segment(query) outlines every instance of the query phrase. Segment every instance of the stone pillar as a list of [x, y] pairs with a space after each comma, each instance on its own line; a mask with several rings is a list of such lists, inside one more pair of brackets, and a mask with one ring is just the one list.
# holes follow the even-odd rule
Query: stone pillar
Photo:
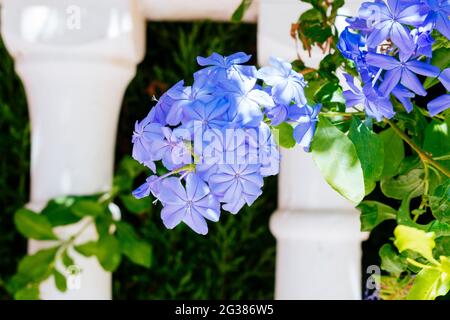
[[[360, 231], [358, 211], [328, 185], [313, 162], [311, 156], [298, 147], [291, 150], [283, 150], [279, 180], [279, 208], [271, 218], [270, 227], [277, 240], [276, 285], [275, 298], [280, 299], [361, 299], [361, 242], [365, 236]], [[294, 40], [290, 36], [291, 23], [296, 22], [301, 13], [311, 8], [311, 5], [295, 0], [260, 0], [258, 20], [258, 60], [260, 65], [265, 65], [271, 55], [281, 57], [289, 61], [296, 59], [297, 53]], [[324, 55], [319, 49], [314, 49], [310, 58], [299, 43], [298, 52], [308, 66], [317, 67]], [[346, 5], [341, 11], [346, 14], [356, 13], [361, 1], [346, 1]], [[341, 30], [344, 25], [344, 19], [340, 18], [338, 25]]]
[[[134, 76], [137, 63], [142, 59], [144, 52], [145, 19], [141, 15], [136, 1], [132, 0], [38, 0], [4, 0], [2, 4], [2, 35], [9, 51], [15, 60], [16, 69], [24, 84], [27, 96], [32, 130], [31, 173], [31, 195], [29, 208], [40, 211], [49, 199], [64, 195], [81, 195], [107, 191], [112, 184], [116, 131], [121, 103], [126, 87]], [[41, 299], [112, 299], [111, 274], [103, 270], [95, 258], [87, 258], [74, 254], [76, 263], [82, 269], [80, 289], [61, 293], [55, 288], [53, 278], [41, 285]], [[30, 241], [28, 252], [32, 253], [50, 245], [46, 242]], [[56, 230], [61, 237], [69, 237], [80, 225], [74, 225]], [[81, 242], [97, 238], [96, 231], [93, 227], [85, 232]]]

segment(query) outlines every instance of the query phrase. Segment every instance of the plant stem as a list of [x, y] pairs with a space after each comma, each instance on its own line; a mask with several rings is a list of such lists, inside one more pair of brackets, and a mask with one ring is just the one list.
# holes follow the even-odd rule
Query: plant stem
[[445, 155], [443, 156], [435, 157], [432, 159], [437, 160], [450, 160], [450, 155]]
[[443, 166], [432, 158], [427, 152], [423, 150], [406, 134], [392, 121], [388, 119], [384, 120], [391, 126], [398, 136], [404, 140], [419, 156], [422, 161], [422, 162], [426, 162], [428, 163], [437, 169], [445, 175], [450, 178], [450, 171], [448, 170]]
[[366, 114], [363, 112], [324, 112], [319, 114], [326, 117], [336, 117], [341, 116], [345, 117], [358, 116], [363, 116]]
[[407, 258], [407, 262], [417, 267], [425, 269], [435, 269], [437, 268], [429, 265], [425, 265], [414, 260], [410, 258]]

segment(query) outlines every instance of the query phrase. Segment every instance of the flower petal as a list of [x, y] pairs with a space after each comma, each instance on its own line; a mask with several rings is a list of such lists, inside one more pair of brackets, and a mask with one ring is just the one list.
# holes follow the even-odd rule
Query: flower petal
[[405, 86], [407, 88], [420, 95], [425, 96], [427, 93], [422, 84], [415, 74], [407, 69], [404, 69], [402, 73], [401, 80], [401, 84]]
[[208, 232], [208, 227], [206, 222], [203, 216], [194, 210], [188, 210], [188, 211], [184, 218], [183, 217], [183, 222], [189, 226], [194, 231], [199, 234], [206, 235]]
[[391, 70], [401, 66], [401, 63], [393, 57], [387, 55], [370, 52], [366, 54], [366, 60], [368, 64], [377, 67], [381, 68], [385, 70]]
[[186, 208], [183, 206], [171, 205], [167, 205], [165, 206], [164, 206], [161, 212], [161, 217], [166, 228], [171, 229], [172, 229], [180, 223], [183, 219], [186, 213]]
[[390, 70], [385, 73], [383, 81], [379, 87], [379, 91], [385, 96], [388, 96], [391, 92], [396, 86], [400, 80], [403, 72], [400, 68]]
[[159, 195], [160, 201], [164, 204], [186, 204], [186, 192], [181, 183], [179, 179], [174, 177], [170, 177], [165, 179], [161, 183], [161, 191]]
[[445, 94], [435, 99], [428, 103], [427, 107], [431, 116], [434, 116], [440, 113], [449, 108], [450, 108], [450, 94]]
[[440, 74], [440, 70], [439, 68], [421, 61], [415, 60], [411, 60], [405, 63], [408, 69], [417, 74], [418, 74], [429, 77], [436, 77]]

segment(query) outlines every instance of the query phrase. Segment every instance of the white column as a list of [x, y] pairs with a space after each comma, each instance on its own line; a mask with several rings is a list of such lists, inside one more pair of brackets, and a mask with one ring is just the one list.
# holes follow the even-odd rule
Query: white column
[[[119, 113], [124, 91], [135, 73], [136, 64], [143, 58], [145, 23], [135, 0], [4, 0], [2, 11], [2, 35], [9, 51], [15, 60], [16, 69], [24, 84], [27, 96], [32, 130], [31, 175], [31, 197], [29, 206], [36, 210], [42, 209], [48, 200], [60, 195], [89, 194], [108, 190], [112, 185], [115, 139]], [[95, 258], [85, 258], [76, 254], [75, 262], [82, 269], [80, 289], [61, 293], [55, 287], [52, 278], [41, 285], [41, 299], [112, 299], [111, 274], [103, 270]], [[32, 253], [49, 245], [44, 242], [30, 241], [28, 252]], [[58, 229], [59, 236], [67, 237], [80, 227], [76, 225]], [[82, 242], [97, 238], [95, 228], [85, 231]]]
[[[328, 185], [313, 162], [310, 154], [306, 154], [301, 148], [282, 151], [281, 170], [279, 177], [279, 208], [271, 218], [270, 227], [277, 240], [276, 285], [276, 299], [361, 299], [361, 242], [365, 236], [360, 231], [359, 216], [357, 210]], [[312, 7], [297, 0], [261, 0], [258, 21], [258, 60], [261, 65], [267, 64], [270, 55], [278, 56], [291, 61], [297, 57], [294, 41], [289, 33], [292, 22], [296, 22], [301, 13]], [[299, 45], [299, 53], [308, 66], [317, 67], [323, 55], [317, 48], [310, 57]], [[360, 1], [348, 1], [343, 11], [347, 14], [356, 12]]]
[[[223, 1], [213, 0], [193, 0], [189, 1], [183, 0], [140, 0], [144, 14], [147, 18], [153, 21], [190, 21], [207, 19], [209, 20], [216, 21], [229, 22], [232, 15], [239, 6], [242, 0], [227, 0]], [[244, 22], [254, 23], [257, 19], [259, 0], [253, 0], [250, 6], [243, 17]]]

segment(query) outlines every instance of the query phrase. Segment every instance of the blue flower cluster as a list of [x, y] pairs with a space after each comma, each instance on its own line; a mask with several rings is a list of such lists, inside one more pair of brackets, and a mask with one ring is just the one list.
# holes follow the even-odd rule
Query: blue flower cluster
[[[354, 78], [349, 75], [345, 76], [351, 90], [343, 92], [348, 107], [363, 105], [367, 115], [379, 121], [385, 118], [390, 118], [394, 116], [395, 112], [390, 98], [392, 94], [405, 108], [408, 113], [414, 108], [411, 101], [416, 95], [425, 96], [427, 93], [417, 75], [429, 77], [437, 77], [446, 89], [450, 91], [450, 69], [441, 70], [437, 67], [430, 64], [432, 53], [432, 46], [435, 41], [432, 36], [433, 31], [438, 32], [450, 40], [450, 0], [390, 0], [384, 1], [376, 0], [372, 2], [364, 2], [361, 6], [357, 17], [347, 19], [349, 25], [341, 35], [338, 44], [338, 48], [345, 57], [354, 61], [361, 78], [361, 86], [355, 85]], [[450, 94], [447, 93], [429, 102], [427, 106], [431, 117], [450, 107]]]
[[[168, 90], [151, 110], [146, 118], [136, 123], [133, 139], [133, 158], [152, 170], [154, 174], [147, 178], [146, 182], [132, 193], [137, 198], [143, 198], [151, 194], [163, 204], [161, 215], [164, 225], [171, 229], [183, 222], [200, 235], [209, 232], [206, 220], [219, 221], [221, 208], [235, 215], [245, 204], [250, 205], [261, 195], [264, 177], [278, 174], [280, 154], [273, 130], [279, 125], [286, 122], [294, 126], [294, 137], [299, 144], [308, 150], [315, 128], [320, 106], [308, 107], [304, 92], [305, 83], [303, 76], [292, 70], [292, 65], [276, 58], [271, 59], [271, 65], [257, 70], [255, 66], [244, 65], [251, 57], [243, 53], [237, 53], [227, 57], [215, 53], [206, 58], [198, 57], [198, 64], [204, 68], [196, 72], [192, 86], [187, 86], [181, 81]], [[166, 171], [157, 176], [156, 161], [161, 161]]]

